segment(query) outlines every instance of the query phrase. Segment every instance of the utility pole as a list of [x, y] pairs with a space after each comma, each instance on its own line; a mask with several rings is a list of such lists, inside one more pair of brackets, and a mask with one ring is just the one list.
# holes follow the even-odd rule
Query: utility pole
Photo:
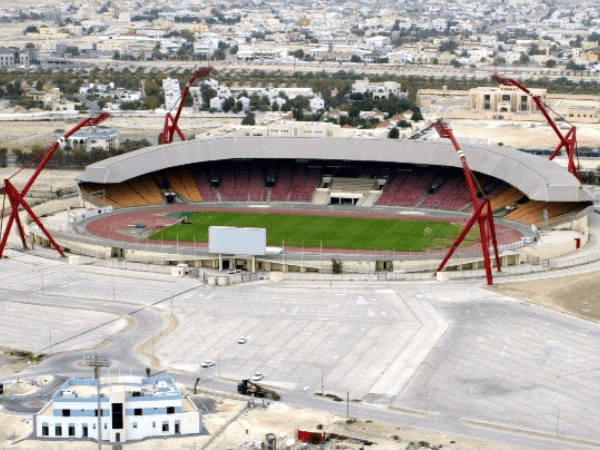
[[102, 412], [100, 402], [100, 367], [109, 367], [110, 363], [108, 360], [102, 359], [96, 354], [89, 362], [88, 360], [88, 365], [94, 368], [94, 376], [97, 381], [97, 414], [98, 420], [97, 424], [98, 430], [98, 449], [101, 450], [101, 439], [102, 431], [101, 427], [102, 425], [101, 420]]

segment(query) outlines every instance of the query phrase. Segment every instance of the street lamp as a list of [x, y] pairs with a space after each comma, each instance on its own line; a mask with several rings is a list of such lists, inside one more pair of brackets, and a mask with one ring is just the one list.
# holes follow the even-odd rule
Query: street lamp
[[101, 449], [102, 430], [101, 427], [102, 426], [101, 419], [102, 413], [100, 401], [100, 367], [109, 367], [110, 363], [108, 360], [102, 359], [97, 355], [95, 355], [92, 360], [88, 361], [88, 365], [94, 368], [94, 376], [97, 381], [97, 414], [98, 420], [97, 424], [98, 430], [98, 449]]

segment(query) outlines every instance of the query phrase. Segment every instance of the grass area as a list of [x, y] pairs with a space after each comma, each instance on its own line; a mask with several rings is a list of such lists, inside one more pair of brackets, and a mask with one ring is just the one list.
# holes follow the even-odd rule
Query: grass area
[[[277, 214], [253, 214], [249, 213], [208, 211], [190, 215], [186, 214], [189, 224], [178, 224], [150, 235], [148, 239], [159, 240], [208, 242], [208, 226], [254, 227], [267, 229], [267, 245], [318, 248], [322, 244], [323, 248], [411, 251], [420, 251], [449, 247], [464, 226], [444, 222], [388, 219]], [[464, 245], [470, 245], [479, 238], [479, 230], [472, 230], [467, 237]]]

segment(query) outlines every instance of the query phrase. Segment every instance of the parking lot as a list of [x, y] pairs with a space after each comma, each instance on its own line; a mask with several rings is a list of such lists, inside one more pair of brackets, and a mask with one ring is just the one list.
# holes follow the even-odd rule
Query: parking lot
[[[600, 325], [510, 299], [475, 282], [436, 283], [280, 282], [262, 281], [243, 285], [219, 287], [203, 285], [196, 279], [54, 263], [11, 252], [10, 257], [1, 261], [0, 293], [3, 309], [0, 332], [4, 345], [54, 355], [38, 368], [70, 374], [74, 366], [56, 366], [67, 357], [97, 350], [114, 361], [111, 371], [171, 370], [203, 379], [239, 380], [258, 372], [265, 373], [261, 383], [278, 389], [285, 399], [322, 391], [365, 404], [434, 417], [447, 423], [468, 423], [600, 443], [600, 432], [591, 418], [599, 415], [600, 358], [596, 350], [600, 339]], [[201, 369], [200, 364], [208, 358], [216, 365]], [[146, 354], [135, 353], [144, 344]], [[242, 344], [237, 342], [242, 335], [248, 340]]]

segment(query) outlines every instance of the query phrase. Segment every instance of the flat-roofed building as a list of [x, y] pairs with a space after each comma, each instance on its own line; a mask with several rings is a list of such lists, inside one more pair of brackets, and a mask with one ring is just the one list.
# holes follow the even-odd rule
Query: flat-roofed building
[[37, 439], [89, 439], [98, 440], [98, 423], [101, 429], [100, 437], [101, 441], [116, 442], [127, 442], [156, 437], [167, 437], [198, 434], [203, 431], [202, 416], [192, 401], [183, 395], [172, 378], [163, 376], [149, 378], [131, 377], [111, 380], [100, 386], [100, 398], [98, 398], [98, 381], [92, 378], [68, 379], [55, 394], [50, 402], [38, 413], [34, 415], [34, 433]]
[[[538, 111], [538, 107], [531, 97], [517, 87], [511, 86], [500, 86], [498, 87], [482, 87], [470, 89], [469, 93], [470, 103], [470, 109], [479, 112], [485, 112], [490, 111], [500, 113], [519, 113], [530, 114]], [[535, 95], [541, 97], [542, 102], [546, 103], [547, 90], [543, 89], [531, 89], [530, 91]]]

